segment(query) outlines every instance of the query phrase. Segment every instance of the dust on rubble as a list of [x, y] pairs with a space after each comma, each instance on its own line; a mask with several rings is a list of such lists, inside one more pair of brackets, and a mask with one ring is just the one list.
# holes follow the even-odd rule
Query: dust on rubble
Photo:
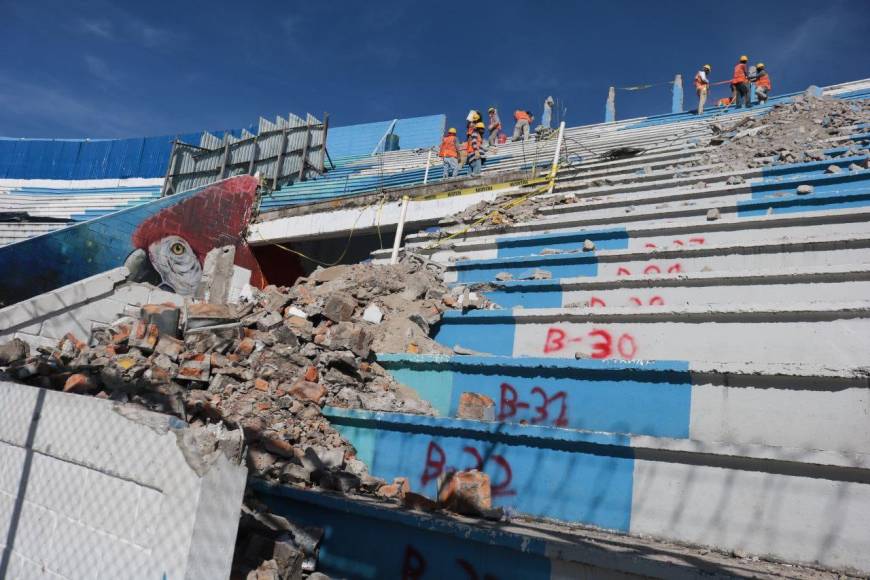
[[817, 96], [808, 92], [794, 98], [791, 102], [774, 105], [767, 114], [747, 117], [729, 126], [714, 125], [711, 145], [719, 145], [690, 164], [696, 166], [703, 165], [722, 164], [731, 170], [737, 171], [769, 165], [776, 162], [792, 163], [824, 160], [830, 157], [823, 152], [827, 147], [847, 147], [847, 155], [867, 154], [866, 147], [848, 138], [833, 144], [825, 144], [830, 139], [847, 137], [857, 132], [855, 125], [870, 122], [870, 104], [865, 100], [844, 100], [829, 96]]
[[448, 289], [441, 280], [439, 266], [410, 255], [397, 265], [356, 264], [319, 269], [290, 288], [269, 287], [255, 293], [252, 301], [236, 305], [192, 303], [180, 307], [170, 304], [142, 306], [139, 318], [122, 317], [108, 327], [95, 330], [87, 343], [69, 333], [54, 347], [33, 352], [18, 339], [0, 347], [0, 358], [8, 378], [41, 387], [94, 396], [177, 416], [195, 425], [221, 422], [243, 431], [248, 450], [247, 463], [253, 473], [272, 480], [343, 491], [359, 490], [374, 492], [385, 483], [368, 475], [366, 466], [355, 457], [355, 451], [320, 412], [324, 406], [433, 415], [433, 407], [410, 388], [397, 382], [375, 361], [374, 352], [451, 353], [428, 336], [447, 308], [485, 306], [483, 299], [470, 300], [466, 288]]

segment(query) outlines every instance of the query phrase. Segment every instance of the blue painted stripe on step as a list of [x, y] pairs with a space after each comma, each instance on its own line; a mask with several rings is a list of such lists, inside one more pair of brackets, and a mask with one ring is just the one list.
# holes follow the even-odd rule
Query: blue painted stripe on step
[[437, 493], [437, 477], [451, 470], [481, 468], [492, 479], [493, 505], [513, 508], [525, 514], [585, 523], [623, 531], [630, 530], [634, 461], [634, 454], [625, 436], [499, 423], [488, 423], [385, 413], [372, 413], [325, 407], [324, 413], [336, 428], [353, 444], [361, 431], [368, 431], [374, 434], [376, 452], [370, 470], [375, 476], [390, 480], [396, 477], [408, 477], [412, 490], [434, 497]]

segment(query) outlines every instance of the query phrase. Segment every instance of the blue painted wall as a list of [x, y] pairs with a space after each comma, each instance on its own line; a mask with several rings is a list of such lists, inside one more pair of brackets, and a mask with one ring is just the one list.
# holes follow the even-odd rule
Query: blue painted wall
[[[398, 381], [415, 389], [425, 399], [432, 402], [441, 415], [455, 417], [462, 392], [472, 392], [489, 396], [496, 404], [496, 419], [507, 422], [536, 424], [586, 430], [680, 438], [688, 438], [691, 407], [691, 381], [687, 362], [642, 362], [583, 360], [562, 361], [553, 359], [463, 356], [445, 360], [397, 355], [381, 355], [378, 360]], [[431, 380], [437, 373], [438, 382]]]
[[[628, 436], [498, 423], [489, 423], [386, 413], [372, 413], [326, 408], [324, 413], [336, 429], [353, 444], [374, 475], [390, 481], [396, 477], [408, 477], [412, 490], [435, 498], [437, 494], [437, 475], [451, 471], [479, 468], [480, 464], [491, 479], [494, 506], [510, 507], [526, 514], [584, 523], [627, 532], [630, 525], [632, 498], [634, 459]], [[440, 471], [427, 466], [436, 460], [442, 464]]]
[[271, 511], [299, 523], [324, 529], [318, 560], [318, 570], [333, 577], [370, 580], [414, 579], [418, 580], [471, 579], [486, 580], [520, 578], [524, 580], [550, 580], [551, 562], [545, 555], [546, 549], [543, 541], [500, 531], [497, 526], [490, 529], [462, 524], [456, 521], [403, 511], [384, 509], [321, 493], [304, 491], [287, 486], [272, 486], [258, 482], [252, 486]]
[[[330, 128], [327, 139], [329, 153], [333, 161], [344, 158], [370, 155], [391, 125], [392, 120]], [[392, 133], [399, 136], [399, 145], [402, 150], [430, 147], [438, 144], [446, 129], [446, 116], [442, 114], [403, 119], [397, 121]]]

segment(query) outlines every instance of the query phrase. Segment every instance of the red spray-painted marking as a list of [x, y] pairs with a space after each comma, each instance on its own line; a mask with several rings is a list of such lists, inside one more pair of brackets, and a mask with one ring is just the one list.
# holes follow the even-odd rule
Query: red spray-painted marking
[[705, 242], [705, 238], [701, 237], [695, 237], [693, 238], [689, 238], [689, 242], [695, 244], [699, 245], [703, 245]]
[[642, 302], [639, 298], [635, 297], [630, 297], [630, 301], [636, 305], [638, 306], [642, 306], [643, 303]]
[[676, 263], [674, 264], [668, 268], [667, 272], [670, 273], [678, 273], [682, 271], [681, 265], [680, 263]]
[[[445, 452], [436, 442], [430, 441], [427, 451], [426, 461], [420, 484], [425, 485], [436, 479], [444, 473], [459, 471], [456, 467], [446, 465], [447, 459]], [[491, 475], [491, 492], [493, 497], [500, 496], [511, 496], [516, 495], [516, 491], [509, 488], [512, 481], [512, 469], [510, 463], [501, 455], [492, 453], [487, 455], [488, 459], [500, 468], [503, 476], [498, 480]], [[484, 472], [485, 462], [480, 452], [474, 446], [464, 446], [463, 453], [470, 455], [473, 460], [472, 464], [461, 469], [477, 469]]]
[[624, 275], [631, 275], [630, 271], [627, 268], [623, 267], [619, 267], [617, 271], [617, 276]]
[[657, 295], [651, 298], [649, 302], [649, 305], [653, 306], [654, 305], [664, 305], [664, 301], [662, 297]]
[[[412, 545], [407, 544], [405, 550], [402, 567], [402, 580], [423, 580], [427, 567], [426, 559], [420, 551]], [[499, 580], [495, 575], [485, 573], [481, 577], [475, 566], [463, 558], [456, 558], [455, 562], [458, 568], [465, 573], [468, 580]], [[438, 554], [438, 558], [443, 558], [445, 554]], [[451, 578], [460, 578], [457, 576], [451, 576]]]
[[[567, 426], [568, 422], [567, 415], [567, 392], [559, 391], [550, 396], [541, 386], [536, 386], [531, 389], [531, 394], [539, 396], [541, 400], [539, 405], [534, 408], [536, 415], [530, 419], [531, 423], [536, 424], [550, 421], [550, 405], [560, 401], [559, 414], [551, 424], [558, 426]], [[530, 409], [531, 403], [520, 401], [516, 389], [508, 383], [502, 383], [500, 387], [500, 396], [498, 420], [503, 421], [516, 416], [519, 409]]]
[[[599, 339], [592, 343], [590, 357], [596, 359], [604, 359], [613, 355], [613, 336], [609, 330], [597, 328], [587, 332], [586, 338]], [[562, 351], [568, 343], [580, 342], [584, 339], [580, 337], [569, 338], [565, 331], [556, 327], [549, 327], [542, 352], [547, 353]], [[627, 333], [623, 333], [617, 339], [617, 350], [621, 357], [629, 360], [637, 354], [637, 345], [633, 336]]]
[[661, 270], [658, 266], [654, 264], [649, 264], [651, 265], [646, 266], [644, 270], [643, 271], [644, 274], [649, 274], [653, 273], [660, 274]]
[[684, 244], [682, 240], [676, 239], [677, 240], [673, 240], [673, 244], [679, 246], [684, 246]]
[[604, 307], [606, 306], [605, 301], [600, 298], [594, 296], [590, 298], [588, 302], [588, 306], [591, 307], [597, 306]]

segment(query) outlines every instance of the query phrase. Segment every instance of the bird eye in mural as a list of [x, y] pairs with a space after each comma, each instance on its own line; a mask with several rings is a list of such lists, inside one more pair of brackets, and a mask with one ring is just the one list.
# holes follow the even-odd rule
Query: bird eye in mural
[[188, 242], [182, 237], [175, 235], [168, 235], [150, 244], [147, 251], [151, 264], [160, 276], [163, 283], [177, 293], [182, 295], [189, 296], [194, 294], [202, 276], [202, 269], [198, 258]]

